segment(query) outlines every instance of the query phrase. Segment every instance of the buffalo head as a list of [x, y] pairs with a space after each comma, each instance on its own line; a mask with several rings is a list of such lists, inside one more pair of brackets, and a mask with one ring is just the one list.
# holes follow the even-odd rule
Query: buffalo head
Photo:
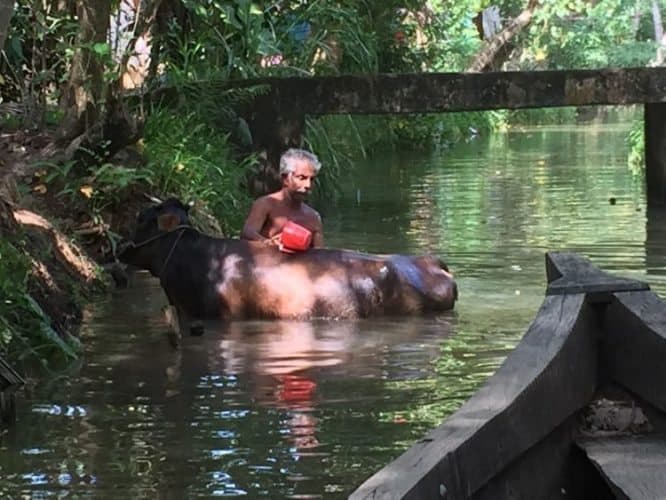
[[190, 226], [188, 212], [190, 207], [175, 198], [170, 198], [165, 201], [142, 210], [137, 216], [136, 225], [130, 240], [121, 243], [118, 257], [121, 262], [143, 269], [150, 270], [155, 276], [157, 272], [156, 258], [160, 257], [159, 247], [163, 236], [180, 226]]

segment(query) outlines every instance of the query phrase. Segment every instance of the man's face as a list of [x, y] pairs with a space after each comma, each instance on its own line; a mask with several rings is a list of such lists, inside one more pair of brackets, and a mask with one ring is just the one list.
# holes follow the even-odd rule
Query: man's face
[[296, 160], [294, 163], [295, 167], [294, 171], [283, 178], [283, 184], [288, 190], [291, 195], [300, 199], [306, 199], [311, 191], [313, 187], [316, 176], [316, 171], [309, 161], [305, 160]]

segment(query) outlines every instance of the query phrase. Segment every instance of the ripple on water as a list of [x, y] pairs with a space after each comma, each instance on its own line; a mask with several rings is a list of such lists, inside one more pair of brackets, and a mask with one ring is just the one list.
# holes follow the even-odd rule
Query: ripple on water
[[612, 127], [559, 127], [508, 134], [466, 144], [441, 154], [415, 156], [401, 153], [360, 162], [352, 178], [345, 181], [340, 205], [325, 212], [328, 245], [374, 252], [429, 252], [442, 256], [456, 275], [461, 296], [454, 312], [431, 318], [293, 322], [252, 321], [210, 325], [203, 337], [184, 337], [180, 349], [173, 349], [165, 337], [166, 326], [159, 310], [166, 302], [157, 282], [144, 274], [137, 275], [131, 288], [87, 310], [82, 332], [85, 351], [82, 371], [64, 384], [38, 386], [20, 400], [18, 423], [11, 436], [3, 437], [0, 459], [0, 494], [4, 497], [72, 496], [98, 498], [204, 498], [216, 496], [262, 498], [340, 498], [452, 412], [497, 368], [525, 331], [545, 297], [544, 251], [555, 249], [580, 252], [608, 271], [648, 280], [655, 290], [666, 290], [666, 234], [661, 213], [645, 206], [643, 188], [626, 169], [625, 128]]

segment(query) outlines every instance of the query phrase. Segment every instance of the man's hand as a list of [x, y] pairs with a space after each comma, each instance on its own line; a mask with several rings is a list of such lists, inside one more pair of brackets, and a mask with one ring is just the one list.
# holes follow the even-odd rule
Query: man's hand
[[281, 233], [279, 233], [269, 238], [263, 238], [262, 243], [266, 246], [279, 246], [281, 243]]

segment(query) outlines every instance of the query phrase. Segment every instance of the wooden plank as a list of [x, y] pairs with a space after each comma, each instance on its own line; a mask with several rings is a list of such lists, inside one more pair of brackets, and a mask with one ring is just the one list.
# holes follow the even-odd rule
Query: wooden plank
[[548, 284], [546, 295], [554, 295], [570, 293], [587, 293], [591, 295], [587, 298], [593, 301], [610, 301], [612, 292], [640, 290], [649, 290], [649, 284], [636, 280], [617, 277], [601, 270], [592, 264], [589, 260], [574, 253], [560, 252], [547, 252], [546, 257], [546, 272]]
[[16, 417], [16, 408], [15, 393], [12, 389], [0, 392], [0, 424], [7, 425], [11, 425], [15, 423]]
[[23, 385], [25, 380], [11, 367], [7, 361], [0, 357], [0, 391], [3, 391], [14, 386]]
[[[442, 112], [550, 107], [559, 106], [638, 104], [666, 102], [666, 67], [637, 68], [519, 72], [388, 74], [350, 75], [302, 78], [271, 78], [201, 83], [221, 92], [231, 88], [264, 87], [276, 110], [315, 115], [345, 113], [359, 114], [398, 113], [438, 113]], [[169, 89], [161, 89], [159, 94], [169, 94]]]
[[651, 500], [666, 499], [666, 436], [641, 436], [639, 437], [621, 437], [593, 439], [581, 441], [579, 445], [584, 451], [614, 492], [616, 498], [636, 500]]
[[611, 378], [662, 411], [666, 411], [666, 305], [655, 293], [649, 292], [624, 292], [615, 294], [615, 300], [609, 304], [604, 317], [603, 329], [606, 333], [601, 346], [602, 362], [605, 370]]
[[0, 424], [10, 425], [14, 423], [16, 417], [15, 406], [15, 393], [16, 389], [25, 383], [23, 378], [0, 356]]
[[448, 500], [468, 498], [508, 465], [587, 403], [592, 396], [596, 385], [597, 364], [596, 317], [593, 308], [586, 304], [584, 294], [547, 296], [538, 313], [521, 342], [484, 386], [458, 411], [406, 452], [363, 483], [349, 498], [355, 499], [437, 498], [444, 492]]
[[599, 475], [584, 453], [575, 445], [574, 440], [578, 434], [579, 420], [578, 415], [574, 415], [503, 470], [484, 485], [481, 489], [471, 496], [469, 500], [502, 500], [531, 499], [539, 500], [588, 499], [596, 500], [613, 498], [608, 485]]

